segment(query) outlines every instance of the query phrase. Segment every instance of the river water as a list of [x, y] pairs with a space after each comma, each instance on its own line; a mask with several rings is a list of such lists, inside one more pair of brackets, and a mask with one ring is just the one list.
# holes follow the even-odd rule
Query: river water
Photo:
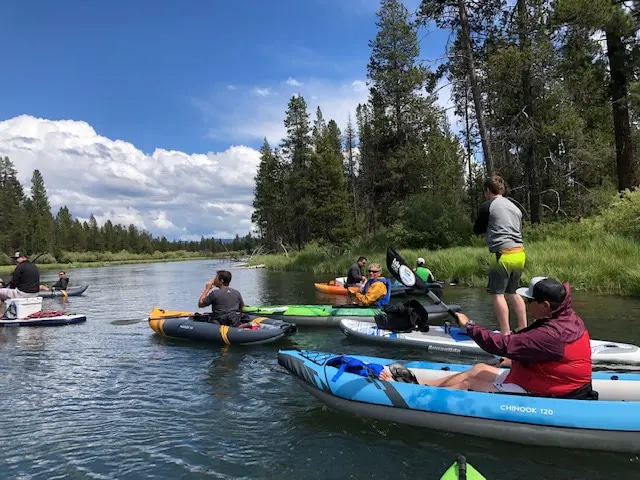
[[[3, 328], [0, 336], [0, 479], [278, 478], [343, 479], [370, 478], [437, 479], [460, 452], [489, 479], [585, 479], [640, 478], [640, 460], [630, 455], [524, 446], [361, 418], [330, 410], [298, 386], [276, 362], [277, 349], [298, 347], [343, 353], [363, 353], [402, 359], [419, 358], [468, 363], [468, 358], [350, 343], [338, 329], [303, 329], [289, 340], [262, 346], [211, 346], [158, 337], [144, 320], [153, 307], [194, 311], [199, 294], [216, 269], [230, 266], [211, 260], [77, 269], [70, 271], [71, 283], [91, 285], [82, 297], [44, 300], [44, 310], [62, 309], [87, 315], [87, 323], [55, 328]], [[328, 279], [309, 274], [233, 268], [233, 286], [242, 291], [246, 304], [329, 303], [345, 300], [316, 294], [312, 281]], [[640, 343], [639, 300], [576, 293], [574, 304], [589, 326], [593, 338]], [[472, 318], [493, 318], [490, 300], [483, 290], [446, 286], [445, 301], [461, 304]], [[46, 273], [42, 281], [55, 280], [52, 273]]]

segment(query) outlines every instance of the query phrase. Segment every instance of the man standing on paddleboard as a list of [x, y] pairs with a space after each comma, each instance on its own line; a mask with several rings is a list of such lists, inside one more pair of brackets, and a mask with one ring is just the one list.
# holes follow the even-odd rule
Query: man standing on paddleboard
[[527, 324], [526, 307], [524, 301], [516, 292], [520, 285], [521, 276], [524, 269], [526, 257], [522, 236], [522, 212], [512, 201], [504, 197], [505, 187], [502, 177], [494, 174], [486, 179], [484, 183], [484, 192], [486, 201], [479, 207], [478, 214], [474, 227], [474, 234], [484, 234], [486, 243], [492, 255], [491, 264], [488, 275], [488, 291], [492, 295], [494, 308], [501, 334], [509, 334], [511, 330], [509, 322], [509, 310], [508, 299], [516, 314], [519, 329], [525, 328]]

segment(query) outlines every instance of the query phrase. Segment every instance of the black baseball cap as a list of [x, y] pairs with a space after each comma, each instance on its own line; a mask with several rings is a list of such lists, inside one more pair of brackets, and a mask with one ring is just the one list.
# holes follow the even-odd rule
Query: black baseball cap
[[554, 279], [546, 277], [533, 277], [528, 288], [521, 288], [517, 289], [516, 293], [521, 296], [535, 300], [537, 302], [547, 301], [551, 303], [560, 303], [565, 299], [566, 293], [566, 289], [561, 283]]

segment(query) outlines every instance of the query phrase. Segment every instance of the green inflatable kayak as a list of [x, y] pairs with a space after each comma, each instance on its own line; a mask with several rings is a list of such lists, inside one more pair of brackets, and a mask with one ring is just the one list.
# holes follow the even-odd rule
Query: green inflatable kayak
[[440, 480], [485, 480], [487, 479], [470, 464], [466, 460], [464, 456], [460, 455], [457, 459], [445, 472], [440, 478]]
[[[284, 305], [280, 306], [245, 306], [245, 313], [258, 315], [295, 323], [299, 326], [329, 326], [338, 325], [341, 319], [349, 319], [374, 322], [374, 315], [383, 312], [379, 308], [363, 307], [352, 305]], [[423, 304], [428, 313], [430, 323], [437, 322], [448, 318], [447, 310], [441, 304]], [[461, 310], [460, 305], [448, 305], [455, 313]]]

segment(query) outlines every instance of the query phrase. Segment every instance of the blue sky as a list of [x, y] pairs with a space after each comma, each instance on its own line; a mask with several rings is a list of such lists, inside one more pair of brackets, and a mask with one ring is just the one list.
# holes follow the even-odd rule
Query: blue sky
[[[69, 0], [62, 2], [42, 1], [5, 2], [2, 8], [3, 73], [0, 82], [3, 100], [0, 104], [0, 121], [23, 115], [56, 122], [63, 120], [86, 122], [100, 138], [127, 142], [148, 155], [159, 149], [195, 154], [220, 153], [240, 145], [259, 149], [263, 135], [276, 144], [282, 132], [282, 121], [288, 100], [295, 92], [304, 95], [312, 112], [319, 103], [327, 118], [335, 118], [343, 129], [348, 114], [366, 97], [366, 67], [370, 53], [368, 42], [376, 36], [375, 13], [380, 3], [373, 0], [282, 0], [190, 1], [112, 0], [108, 2]], [[422, 32], [422, 58], [441, 57], [448, 33], [435, 31], [426, 37]], [[24, 147], [12, 152], [9, 141], [0, 147], [20, 161]], [[48, 157], [34, 154], [24, 164], [32, 168]], [[41, 136], [41, 129], [22, 122], [20, 127]], [[415, 11], [419, 0], [406, 0], [409, 11]], [[23, 136], [12, 124], [13, 137]], [[209, 232], [193, 232], [191, 226], [186, 236]], [[219, 170], [225, 170], [224, 162], [220, 162]], [[147, 221], [146, 227], [156, 233]], [[75, 157], [84, 155], [79, 149]]]

